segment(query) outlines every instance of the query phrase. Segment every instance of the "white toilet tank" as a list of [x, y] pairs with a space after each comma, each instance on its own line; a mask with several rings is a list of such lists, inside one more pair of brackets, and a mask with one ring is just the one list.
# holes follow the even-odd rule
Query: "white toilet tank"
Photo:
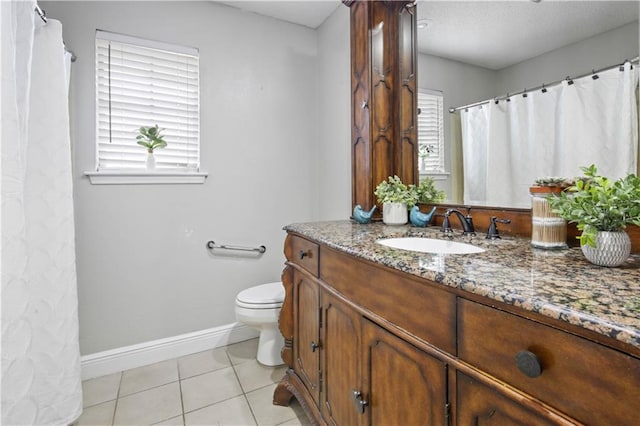
[[236, 304], [241, 307], [253, 309], [267, 309], [280, 308], [284, 300], [285, 294], [284, 288], [281, 282], [273, 282], [252, 287], [244, 290], [239, 293], [236, 298]]

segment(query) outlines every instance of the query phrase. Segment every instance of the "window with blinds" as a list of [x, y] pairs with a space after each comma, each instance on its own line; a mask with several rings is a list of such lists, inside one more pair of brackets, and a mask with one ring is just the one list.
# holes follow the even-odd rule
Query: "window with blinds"
[[136, 143], [139, 127], [159, 125], [168, 147], [155, 150], [154, 155], [157, 169], [171, 171], [197, 171], [199, 167], [199, 54], [197, 49], [141, 39], [119, 34], [96, 31], [96, 70], [97, 170], [145, 169], [147, 150]]
[[444, 160], [444, 137], [443, 116], [444, 112], [442, 92], [427, 90], [419, 90], [418, 95], [418, 106], [419, 110], [418, 121], [419, 165], [419, 173], [445, 173]]

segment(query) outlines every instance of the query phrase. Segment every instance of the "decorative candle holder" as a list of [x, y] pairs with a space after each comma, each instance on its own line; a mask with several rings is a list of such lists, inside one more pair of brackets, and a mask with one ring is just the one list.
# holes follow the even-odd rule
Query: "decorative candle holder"
[[552, 211], [548, 201], [548, 197], [557, 195], [565, 188], [558, 186], [532, 186], [530, 189], [532, 204], [532, 223], [531, 244], [533, 247], [547, 249], [563, 249], [567, 248], [567, 225], [565, 220], [556, 213]]

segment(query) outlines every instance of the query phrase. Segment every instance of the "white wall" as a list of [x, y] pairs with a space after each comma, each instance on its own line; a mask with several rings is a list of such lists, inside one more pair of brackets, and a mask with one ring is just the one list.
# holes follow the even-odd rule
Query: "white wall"
[[[317, 46], [317, 34], [314, 30], [207, 2], [61, 2], [40, 2], [50, 18], [62, 20], [65, 42], [79, 57], [72, 70], [72, 129], [81, 353], [88, 354], [235, 322], [234, 297], [240, 290], [259, 283], [279, 280], [283, 265], [284, 224], [318, 219], [317, 149], [319, 129]], [[82, 172], [94, 169], [95, 123], [94, 80], [94, 30], [99, 29], [200, 48], [201, 77], [201, 165], [210, 174], [204, 185], [134, 185], [92, 186]], [[221, 243], [253, 246], [264, 244], [268, 250], [260, 259], [226, 255], [212, 256], [204, 246], [211, 239]]]
[[639, 53], [639, 32], [638, 21], [623, 26], [575, 43], [568, 45], [504, 69], [497, 72], [498, 82], [497, 92], [493, 96], [497, 96], [522, 90], [528, 87], [536, 87], [544, 83], [560, 80], [568, 76], [576, 76], [591, 72], [592, 70], [606, 67], [637, 57]]
[[350, 12], [348, 7], [341, 5], [318, 29], [319, 71], [319, 100], [320, 104], [318, 150], [319, 176], [320, 218], [324, 220], [347, 219], [351, 214], [351, 104], [350, 39]]

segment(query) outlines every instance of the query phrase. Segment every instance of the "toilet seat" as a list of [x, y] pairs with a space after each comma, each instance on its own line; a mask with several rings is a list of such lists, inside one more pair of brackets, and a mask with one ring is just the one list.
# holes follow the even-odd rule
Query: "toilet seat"
[[275, 282], [273, 283], [263, 284], [243, 290], [236, 296], [236, 305], [240, 307], [251, 309], [276, 309], [281, 307], [284, 300], [285, 292], [281, 282]]

